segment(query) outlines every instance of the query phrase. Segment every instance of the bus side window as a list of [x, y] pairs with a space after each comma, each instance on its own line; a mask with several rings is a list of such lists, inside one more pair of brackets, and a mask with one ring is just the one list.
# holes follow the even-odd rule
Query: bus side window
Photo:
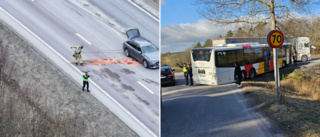
[[264, 61], [263, 50], [262, 48], [255, 48], [254, 52], [255, 56], [254, 54], [255, 58], [255, 63], [259, 62], [263, 62]]
[[229, 67], [233, 67], [234, 62], [237, 62], [237, 59], [236, 52], [233, 50], [229, 51], [227, 51], [228, 57], [228, 65]]
[[243, 49], [244, 51], [244, 64], [242, 65], [246, 65], [253, 64], [255, 60], [255, 55], [254, 57], [253, 49], [251, 48], [247, 48], [249, 49]]
[[237, 50], [235, 51], [237, 56], [237, 61], [242, 67], [244, 65], [244, 61], [243, 50], [241, 49], [239, 50]]

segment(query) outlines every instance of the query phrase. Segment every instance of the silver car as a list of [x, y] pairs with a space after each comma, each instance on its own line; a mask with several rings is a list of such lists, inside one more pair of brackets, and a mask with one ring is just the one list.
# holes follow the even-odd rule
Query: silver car
[[157, 48], [149, 41], [142, 37], [140, 37], [140, 33], [138, 29], [136, 28], [131, 28], [126, 31], [126, 34], [129, 40], [128, 40], [123, 43], [123, 47], [124, 53], [128, 58], [130, 56], [134, 58], [138, 61], [142, 63], [145, 68], [159, 68], [159, 52]]

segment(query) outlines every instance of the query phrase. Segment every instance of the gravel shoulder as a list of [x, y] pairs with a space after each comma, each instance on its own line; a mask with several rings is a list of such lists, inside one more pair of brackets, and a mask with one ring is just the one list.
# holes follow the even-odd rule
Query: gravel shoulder
[[40, 53], [35, 49], [29, 43], [9, 29], [4, 24], [0, 23], [0, 45], [2, 49], [7, 46], [9, 52], [7, 61], [14, 66], [7, 66], [5, 72], [12, 72], [7, 74], [8, 77], [0, 82], [0, 135], [9, 136], [138, 136], [112, 113], [89, 94], [82, 91], [80, 87], [66, 74], [52, 64]]

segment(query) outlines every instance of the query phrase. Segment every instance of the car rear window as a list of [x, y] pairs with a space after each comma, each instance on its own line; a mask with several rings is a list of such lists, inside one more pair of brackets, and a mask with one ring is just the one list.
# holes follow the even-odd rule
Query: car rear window
[[168, 69], [161, 69], [161, 75], [167, 75], [171, 74], [171, 71]]

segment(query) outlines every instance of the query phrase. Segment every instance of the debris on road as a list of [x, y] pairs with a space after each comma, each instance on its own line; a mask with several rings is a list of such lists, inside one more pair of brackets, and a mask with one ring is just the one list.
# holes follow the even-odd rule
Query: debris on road
[[98, 59], [94, 60], [90, 63], [87, 63], [87, 65], [97, 65], [101, 66], [102, 65], [117, 64], [126, 64], [130, 65], [134, 67], [138, 65], [140, 65], [142, 64], [133, 59], [129, 58], [125, 58], [121, 60], [115, 59]]

